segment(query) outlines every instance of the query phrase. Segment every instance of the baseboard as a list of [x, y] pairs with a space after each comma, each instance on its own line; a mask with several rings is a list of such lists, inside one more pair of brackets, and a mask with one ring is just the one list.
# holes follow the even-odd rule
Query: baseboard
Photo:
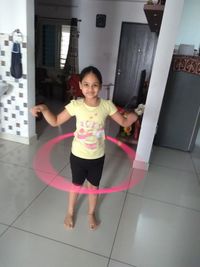
[[29, 138], [27, 137], [23, 137], [19, 136], [6, 133], [0, 133], [0, 138], [2, 139], [11, 141], [20, 143], [29, 145], [36, 141], [37, 140], [37, 136], [35, 135]]
[[149, 165], [149, 163], [147, 162], [136, 160], [134, 160], [133, 163], [133, 168], [143, 170], [148, 171]]

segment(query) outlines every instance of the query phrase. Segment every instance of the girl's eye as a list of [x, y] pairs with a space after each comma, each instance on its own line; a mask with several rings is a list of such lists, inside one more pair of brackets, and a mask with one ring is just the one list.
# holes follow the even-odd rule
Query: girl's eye
[[[84, 83], [83, 86], [85, 87], [89, 87], [90, 85], [88, 83]], [[100, 86], [98, 84], [95, 84], [91, 85], [91, 86], [96, 88], [96, 87]]]

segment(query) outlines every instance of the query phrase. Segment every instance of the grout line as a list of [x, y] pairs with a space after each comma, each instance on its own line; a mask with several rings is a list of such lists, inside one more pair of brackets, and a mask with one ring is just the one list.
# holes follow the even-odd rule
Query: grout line
[[146, 197], [136, 193], [128, 192], [128, 194], [136, 196], [142, 198], [146, 200], [150, 200], [164, 204], [165, 204], [179, 208], [180, 208], [193, 211], [199, 213], [200, 213], [200, 210], [197, 210], [197, 209], [184, 206], [173, 203], [166, 201], [161, 200], [152, 198], [150, 197]]
[[[128, 263], [121, 261], [111, 258], [111, 260], [115, 261], [116, 262], [124, 264], [131, 267], [137, 267], [134, 265], [132, 265]], [[107, 267], [108, 267], [108, 266], [107, 265]]]
[[9, 228], [9, 225], [2, 223], [0, 223], [0, 225], [2, 225], [6, 227], [6, 229], [0, 234], [0, 238], [6, 233]]
[[154, 162], [151, 162], [150, 165], [152, 165], [165, 168], [168, 169], [170, 169], [183, 172], [190, 173], [195, 173], [195, 170], [186, 170], [174, 167], [170, 166], [162, 165], [163, 164], [158, 164]]
[[13, 220], [9, 226], [10, 227], [8, 228], [13, 227], [13, 225], [24, 212], [26, 212], [26, 211], [33, 203], [49, 186], [47, 185], [41, 190], [43, 191], [40, 191], [38, 195], [33, 199], [32, 200], [24, 210]]
[[43, 191], [40, 191], [38, 195], [33, 199], [32, 200], [24, 210], [18, 215], [17, 216], [11, 223], [12, 224], [9, 224], [7, 229], [0, 235], [0, 237], [4, 235], [11, 227], [15, 227], [13, 225], [24, 212], [26, 212], [26, 211], [39, 196], [50, 186], [48, 185], [47, 185], [41, 190]]
[[193, 166], [194, 170], [197, 180], [197, 181], [200, 186], [200, 175], [197, 170], [196, 166], [193, 159], [192, 154], [190, 154], [191, 159]]
[[[107, 267], [109, 266], [110, 260], [111, 260], [134, 267], [134, 265], [131, 265], [111, 258], [112, 252], [114, 248], [115, 243], [117, 236], [117, 234], [121, 220], [124, 209], [128, 195], [128, 194], [137, 196], [144, 199], [147, 199], [166, 204], [176, 207], [192, 210], [199, 213], [200, 211], [190, 208], [163, 201], [155, 199], [142, 196], [141, 195], [129, 192], [126, 189], [125, 195], [122, 206], [121, 212], [119, 216], [118, 222], [114, 238], [111, 250], [109, 257], [93, 252], [87, 250], [79, 247], [74, 246], [58, 240], [54, 239], [38, 234], [13, 226], [15, 222], [33, 203], [49, 186], [47, 184], [47, 186], [42, 189], [42, 190], [28, 205], [15, 219], [10, 225], [4, 225], [7, 226], [7, 227], [0, 236], [0, 237], [4, 235], [9, 229], [16, 229], [39, 237], [59, 243], [87, 252], [91, 254], [94, 254], [102, 257], [109, 260], [108, 261]], [[191, 173], [193, 171], [177, 169], [174, 167], [165, 166], [153, 163], [150, 164], [170, 169], [172, 169], [184, 172], [189, 172]], [[3, 163], [21, 167], [26, 169], [26, 167], [12, 163], [2, 162]], [[16, 147], [16, 148], [6, 153], [6, 155], [19, 148], [19, 146]], [[68, 162], [68, 164], [64, 166], [62, 170], [59, 171], [59, 174], [66, 166], [70, 164]], [[198, 176], [196, 168], [194, 168], [195, 170], [195, 174]], [[28, 169], [34, 170], [33, 169], [29, 167]], [[192, 161], [194, 167], [194, 163], [192, 159]], [[52, 180], [56, 178], [56, 176], [52, 179]], [[198, 178], [199, 184], [200, 182]]]
[[9, 224], [4, 223], [0, 222], [0, 225], [7, 226], [9, 226]]
[[108, 257], [104, 255], [98, 254], [100, 253], [93, 252], [83, 248], [70, 244], [66, 243], [62, 241], [51, 238], [43, 235], [32, 232], [15, 226], [11, 226], [9, 227], [23, 232], [28, 233], [35, 236], [40, 237], [47, 240], [53, 241], [59, 244], [61, 244], [72, 247], [76, 249], [78, 249], [82, 251], [102, 257], [106, 259], [108, 259]]
[[121, 211], [118, 222], [117, 227], [114, 238], [110, 253], [108, 262], [107, 267], [109, 267], [109, 262], [110, 264], [111, 257], [115, 242], [117, 235], [117, 234], [119, 227], [123, 212], [126, 201], [128, 194], [128, 190], [126, 190], [126, 194], [124, 200]]
[[[3, 161], [0, 158], [0, 162], [1, 164], [10, 165], [16, 167], [22, 168], [34, 172], [34, 168], [30, 166], [27, 166], [26, 168], [26, 166], [15, 163]], [[67, 167], [69, 165], [69, 161], [67, 164], [60, 168], [62, 169], [58, 170], [57, 169], [57, 174], [54, 176], [52, 172], [50, 172], [40, 169], [38, 169], [36, 170], [42, 173], [52, 174], [52, 178], [51, 182], [55, 179], [58, 174], [63, 171], [63, 169]]]
[[[23, 147], [24, 144], [20, 144], [20, 142], [16, 147], [8, 151], [6, 151], [8, 152], [0, 156], [0, 161], [9, 154], [13, 152], [18, 149], [18, 148]], [[8, 141], [8, 140], [1, 139], [4, 141]], [[14, 141], [9, 141], [11, 142], [12, 142]]]

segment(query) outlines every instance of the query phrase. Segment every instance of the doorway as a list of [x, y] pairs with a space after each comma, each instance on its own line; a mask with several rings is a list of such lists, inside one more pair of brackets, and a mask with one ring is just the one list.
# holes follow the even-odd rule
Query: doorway
[[35, 71], [36, 75], [36, 103], [40, 103], [53, 98], [62, 102], [65, 100], [65, 84], [63, 78], [63, 70], [65, 63], [68, 51], [70, 36], [70, 20], [56, 18], [49, 18], [36, 16], [35, 21], [35, 57], [36, 67]]
[[123, 22], [121, 29], [121, 34], [119, 47], [118, 58], [115, 77], [115, 84], [113, 96], [113, 102], [118, 106], [123, 107], [135, 108], [141, 100], [139, 99], [141, 96], [140, 91], [141, 79], [144, 81], [149, 79], [153, 62], [154, 56], [155, 51], [157, 43], [157, 35], [151, 32], [147, 24], [135, 23]]

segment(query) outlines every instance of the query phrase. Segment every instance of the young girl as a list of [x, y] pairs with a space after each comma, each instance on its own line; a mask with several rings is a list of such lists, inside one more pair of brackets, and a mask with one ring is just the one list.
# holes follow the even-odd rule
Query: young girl
[[[116, 122], [123, 127], [128, 127], [136, 121], [138, 117], [135, 113], [130, 113], [125, 117], [120, 114], [114, 104], [109, 100], [105, 100], [99, 97], [98, 95], [102, 85], [102, 76], [98, 69], [92, 66], [90, 66], [83, 69], [80, 75], [80, 88], [84, 96], [84, 99], [73, 100], [68, 104], [67, 104], [62, 112], [56, 116], [49, 109], [45, 104], [37, 105], [31, 109], [32, 114], [37, 117], [38, 113], [42, 113], [47, 122], [54, 127], [58, 126], [68, 121], [72, 116], [76, 116], [76, 129], [73, 140], [70, 158], [70, 162], [72, 174], [72, 183], [76, 186], [81, 186], [87, 179], [87, 187], [91, 190], [98, 189], [102, 173], [104, 162], [104, 147], [105, 135], [104, 130], [106, 117], [109, 115]], [[78, 192], [69, 192], [68, 208], [64, 223], [67, 228], [74, 228], [74, 215]], [[97, 202], [97, 194], [88, 194], [89, 205], [88, 210], [88, 220], [90, 229], [96, 229], [98, 225], [95, 215], [95, 213]]]

